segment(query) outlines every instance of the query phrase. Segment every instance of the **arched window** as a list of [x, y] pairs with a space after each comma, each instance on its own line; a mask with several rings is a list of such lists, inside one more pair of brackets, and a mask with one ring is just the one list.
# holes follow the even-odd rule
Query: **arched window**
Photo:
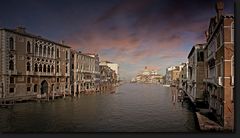
[[35, 47], [35, 54], [38, 54], [38, 46], [36, 42]]
[[46, 65], [44, 63], [43, 72], [46, 72]]
[[51, 53], [50, 47], [48, 47], [48, 56], [50, 56], [50, 51]]
[[14, 64], [13, 60], [10, 60], [9, 63], [9, 70], [12, 70], [13, 72], [14, 68]]
[[50, 65], [48, 65], [47, 71], [50, 72]]
[[52, 74], [54, 71], [54, 66], [52, 64], [51, 69]]
[[31, 67], [29, 62], [27, 62], [27, 71], [31, 71], [30, 70]]
[[232, 22], [231, 27], [231, 42], [234, 42], [234, 22]]
[[231, 64], [231, 76], [234, 77], [234, 56], [232, 56], [231, 61], [232, 61]]
[[36, 63], [35, 65], [34, 69], [35, 67], [35, 72], [38, 72], [38, 65]]
[[52, 58], [54, 55], [54, 48], [52, 46], [51, 53]]
[[39, 72], [42, 72], [42, 65], [40, 63], [39, 68]]
[[57, 65], [57, 71], [55, 72], [59, 73], [59, 65]]
[[34, 86], [34, 92], [37, 92], [38, 87], [36, 83]]
[[42, 45], [40, 45], [39, 48], [39, 55], [42, 55]]
[[68, 51], [66, 51], [66, 59], [68, 59]]
[[68, 64], [66, 62], [66, 73], [68, 73]]
[[27, 43], [27, 53], [31, 53], [31, 46], [29, 40]]
[[9, 42], [10, 50], [14, 50], [14, 40], [11, 36], [9, 39]]
[[44, 46], [43, 50], [43, 54], [45, 57], [46, 53], [46, 46]]
[[57, 49], [57, 58], [59, 58], [59, 49]]

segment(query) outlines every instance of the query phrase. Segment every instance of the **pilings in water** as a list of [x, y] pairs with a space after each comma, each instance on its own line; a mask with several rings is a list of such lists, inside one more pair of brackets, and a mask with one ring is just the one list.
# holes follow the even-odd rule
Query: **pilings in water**
[[7, 108], [12, 108], [15, 103], [15, 101], [13, 100], [10, 101], [2, 100], [0, 102], [0, 107]]
[[[192, 103], [191, 105], [193, 106], [196, 117], [196, 120], [200, 130], [202, 131], [209, 132], [222, 132], [224, 131], [223, 126], [222, 126], [215, 121], [208, 117], [209, 115], [210, 114], [211, 114], [209, 110], [204, 106], [198, 106], [200, 105], [196, 102], [192, 101], [192, 100], [187, 93], [183, 90], [182, 91], [182, 96], [183, 100], [188, 99], [190, 99], [188, 100]], [[178, 90], [181, 91], [181, 89]]]

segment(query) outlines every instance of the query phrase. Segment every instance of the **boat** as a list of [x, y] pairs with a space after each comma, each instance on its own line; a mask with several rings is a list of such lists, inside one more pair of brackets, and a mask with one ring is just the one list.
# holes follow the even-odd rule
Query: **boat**
[[130, 82], [131, 83], [136, 83], [137, 82], [136, 79], [133, 78]]
[[170, 87], [170, 85], [164, 84], [163, 87]]

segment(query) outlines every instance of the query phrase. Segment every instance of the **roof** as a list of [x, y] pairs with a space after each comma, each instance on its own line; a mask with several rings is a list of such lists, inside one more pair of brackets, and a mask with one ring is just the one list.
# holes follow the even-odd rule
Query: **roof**
[[47, 41], [55, 44], [58, 45], [68, 48], [69, 48], [71, 47], [64, 44], [58, 43], [48, 39], [44, 38], [43, 37], [31, 34], [24, 31], [24, 32], [17, 31], [16, 29], [1, 28], [0, 29], [1, 30], [2, 30], [10, 32], [21, 35], [33, 38], [38, 39], [45, 41]]
[[205, 44], [197, 44], [193, 46], [188, 56], [188, 58], [192, 55], [195, 50], [197, 46], [199, 46], [203, 48], [205, 48], [203, 47], [207, 44], [203, 43]]
[[104, 61], [100, 61], [103, 63], [114, 63], [106, 60]]

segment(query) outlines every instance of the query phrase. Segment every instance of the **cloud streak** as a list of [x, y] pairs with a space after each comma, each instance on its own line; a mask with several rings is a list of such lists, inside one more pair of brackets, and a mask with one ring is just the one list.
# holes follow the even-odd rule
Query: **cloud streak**
[[[74, 0], [70, 1], [64, 0], [57, 1], [35, 0], [22, 0], [21, 2], [12, 0], [4, 0], [0, 6], [0, 26], [7, 26], [14, 27], [18, 25], [27, 25], [26, 27], [32, 29], [33, 33], [40, 34], [54, 40], [63, 40], [75, 49], [85, 52], [92, 52], [99, 53], [101, 60], [110, 60], [119, 63], [121, 71], [127, 77], [132, 76], [141, 68], [148, 66], [161, 67], [161, 73], [164, 74], [166, 66], [177, 64], [180, 62], [185, 62], [189, 51], [190, 51], [193, 44], [205, 42], [204, 32], [208, 27], [210, 17], [215, 16], [215, 12], [214, 5], [217, 0], [195, 0], [191, 1], [185, 0], [100, 0]], [[225, 6], [225, 11], [233, 13], [233, 0], [224, 0]], [[15, 7], [8, 13], [8, 5]]]

